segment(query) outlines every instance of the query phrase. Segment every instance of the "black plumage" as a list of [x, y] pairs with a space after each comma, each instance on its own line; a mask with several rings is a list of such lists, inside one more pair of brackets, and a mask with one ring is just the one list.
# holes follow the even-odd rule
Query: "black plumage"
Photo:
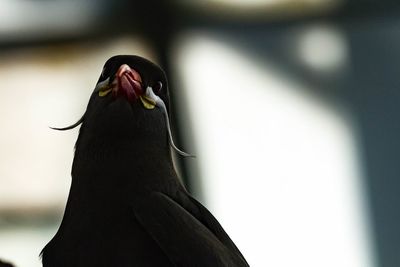
[[[169, 101], [167, 79], [161, 68], [147, 60], [137, 56], [114, 56], [107, 61], [82, 119], [82, 124], [77, 142], [72, 169], [72, 183], [63, 219], [58, 231], [42, 252], [43, 267], [104, 266], [126, 267], [139, 266], [249, 266], [238, 249], [211, 213], [191, 196], [180, 183], [173, 166], [170, 147], [174, 147], [167, 125]], [[60, 130], [73, 128], [67, 127]]]

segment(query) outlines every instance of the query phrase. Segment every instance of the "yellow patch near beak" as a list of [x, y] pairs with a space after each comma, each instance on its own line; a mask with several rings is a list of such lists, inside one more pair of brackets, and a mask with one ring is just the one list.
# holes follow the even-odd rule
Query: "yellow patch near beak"
[[144, 107], [144, 108], [149, 109], [154, 109], [156, 105], [156, 101], [146, 96], [140, 96], [140, 99]]
[[110, 93], [112, 90], [112, 85], [109, 84], [110, 78], [107, 78], [107, 79], [101, 82], [100, 82], [96, 85], [95, 92], [98, 92], [98, 95], [101, 97], [103, 97]]
[[112, 91], [112, 88], [110, 88], [106, 87], [106, 88], [100, 90], [99, 92], [99, 96], [102, 97], [107, 95], [108, 94]]

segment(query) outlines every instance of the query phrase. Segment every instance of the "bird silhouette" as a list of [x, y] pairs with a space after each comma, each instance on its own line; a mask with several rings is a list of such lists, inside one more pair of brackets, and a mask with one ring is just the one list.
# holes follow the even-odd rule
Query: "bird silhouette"
[[213, 215], [189, 194], [178, 178], [172, 162], [171, 149], [184, 156], [191, 156], [175, 146], [171, 133], [168, 114], [169, 108], [169, 95], [166, 75], [160, 67], [146, 59], [138, 56], [121, 55], [110, 58], [106, 63], [83, 116], [76, 124], [56, 130], [67, 130], [82, 124], [76, 144], [72, 170], [72, 182], [62, 222], [56, 234], [42, 251], [43, 267], [105, 266], [110, 267], [157, 266], [248, 266], [244, 257]]

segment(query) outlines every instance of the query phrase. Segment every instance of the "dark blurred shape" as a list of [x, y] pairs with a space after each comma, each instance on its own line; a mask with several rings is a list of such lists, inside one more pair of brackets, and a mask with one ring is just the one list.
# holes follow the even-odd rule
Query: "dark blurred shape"
[[2, 261], [0, 258], [0, 267], [14, 267], [14, 265], [8, 262]]
[[388, 266], [393, 267], [400, 266], [400, 175], [400, 125], [399, 121], [400, 115], [400, 105], [399, 74], [398, 70], [400, 63], [400, 36], [398, 30], [400, 26], [400, 16], [392, 18], [383, 18], [355, 23], [348, 27], [348, 33], [351, 43], [354, 71], [346, 93], [346, 98], [351, 101], [357, 113], [362, 135], [362, 145], [364, 149], [364, 163], [366, 167], [368, 191], [372, 214], [371, 218], [374, 226], [376, 245], [380, 261], [379, 266]]
[[99, 20], [101, 14], [104, 6], [101, 1], [86, 0], [82, 1], [78, 1], [74, 0], [70, 1], [59, 0], [53, 1], [46, 1], [42, 0], [34, 1], [10, 0], [5, 0], [0, 3], [0, 37], [3, 42], [26, 42], [35, 41], [39, 39], [44, 40], [50, 40], [56, 38], [60, 38], [64, 39], [83, 35], [88, 33], [92, 28], [95, 22]]
[[268, 21], [281, 20], [279, 21], [301, 17], [308, 17], [316, 15], [328, 14], [341, 7], [345, 1], [341, 0], [316, 0], [312, 1], [302, 0], [275, 0], [259, 1], [261, 0], [251, 1], [246, 0], [240, 1], [216, 0], [188, 1], [181, 0], [177, 0], [181, 11], [186, 9], [190, 10], [191, 14], [200, 17], [207, 18], [211, 18], [215, 20], [224, 21], [228, 20], [254, 22]]

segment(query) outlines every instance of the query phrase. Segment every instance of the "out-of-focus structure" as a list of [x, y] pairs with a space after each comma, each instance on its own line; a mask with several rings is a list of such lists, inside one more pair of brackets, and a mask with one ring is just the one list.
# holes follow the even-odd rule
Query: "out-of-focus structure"
[[139, 54], [158, 62], [166, 71], [171, 83], [173, 122], [180, 147], [196, 155], [196, 159], [175, 158], [182, 178], [189, 190], [210, 208], [229, 233], [252, 266], [288, 266], [397, 267], [400, 263], [400, 166], [398, 162], [400, 147], [400, 94], [397, 67], [400, 63], [400, 5], [392, 0], [247, 0], [149, 1], [3, 0], [0, 4], [0, 125], [0, 257], [12, 261], [18, 266], [40, 267], [39, 251], [54, 234], [60, 222], [69, 187], [74, 142], [79, 131], [57, 132], [50, 130], [48, 126], [62, 127], [76, 121], [82, 114], [105, 60], [116, 54]]

